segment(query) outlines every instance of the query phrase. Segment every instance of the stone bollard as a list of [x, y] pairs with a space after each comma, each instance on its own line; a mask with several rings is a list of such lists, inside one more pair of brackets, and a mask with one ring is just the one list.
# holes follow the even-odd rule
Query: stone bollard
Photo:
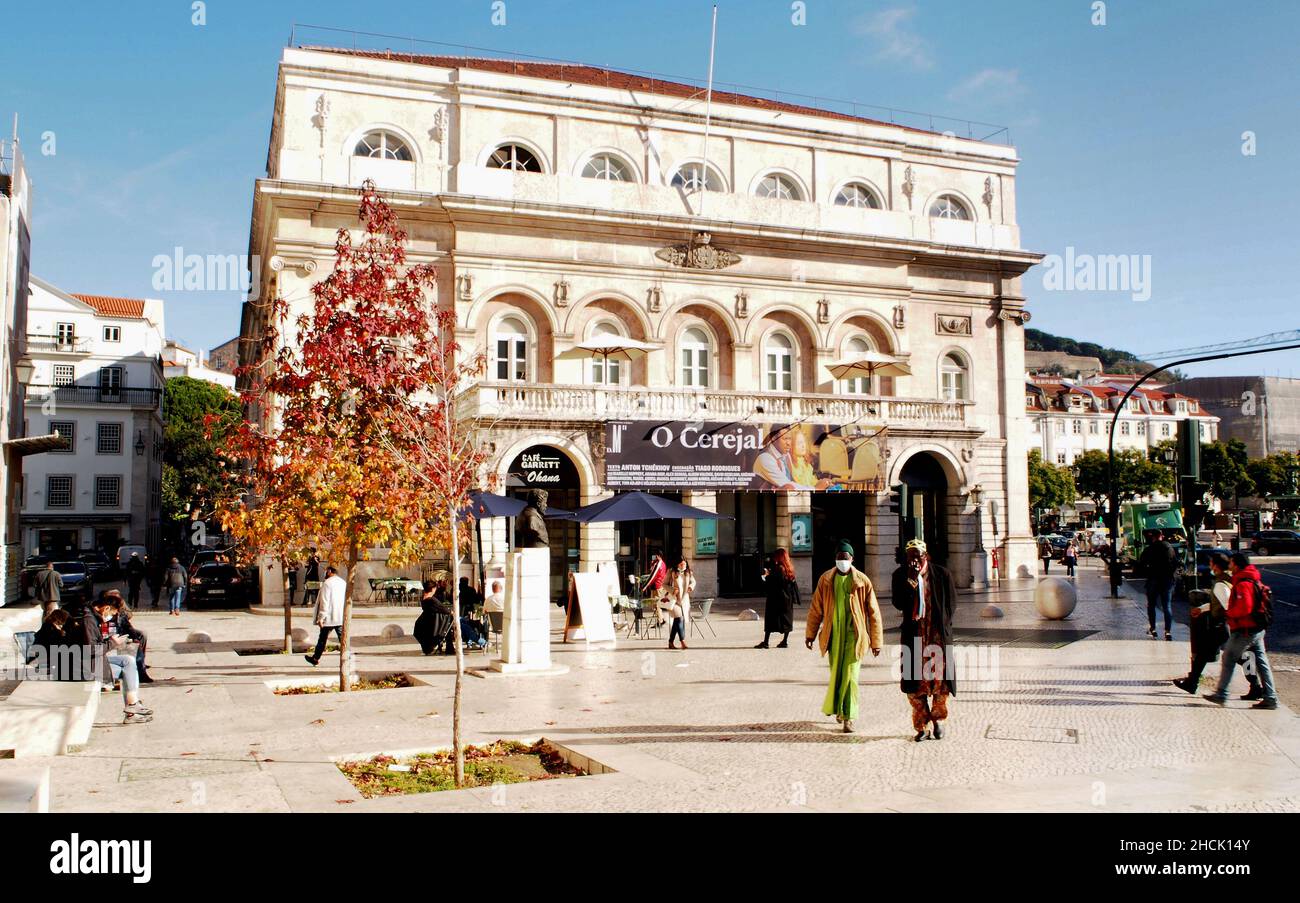
[[1004, 616], [1002, 608], [993, 603], [989, 603], [981, 610], [980, 614], [981, 618], [992, 619], [1000, 618]]
[[1039, 581], [1034, 594], [1034, 600], [1037, 611], [1045, 618], [1052, 620], [1061, 620], [1070, 616], [1077, 605], [1077, 589], [1073, 582], [1063, 577], [1048, 577]]
[[745, 609], [737, 614], [737, 620], [744, 621], [757, 621], [760, 619], [758, 613], [752, 609]]
[[291, 631], [291, 637], [294, 642], [306, 642], [309, 638], [309, 632], [304, 628], [293, 628]]
[[381, 637], [388, 639], [394, 639], [404, 636], [404, 630], [399, 624], [389, 624], [381, 629]]
[[212, 640], [209, 634], [205, 632], [194, 632], [189, 634], [186, 640], [187, 644], [210, 644]]

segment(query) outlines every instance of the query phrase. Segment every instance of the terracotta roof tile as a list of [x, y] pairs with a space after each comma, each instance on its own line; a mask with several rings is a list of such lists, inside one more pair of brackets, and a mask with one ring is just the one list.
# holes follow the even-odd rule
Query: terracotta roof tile
[[141, 299], [136, 299], [72, 293], [72, 296], [94, 307], [99, 314], [107, 316], [131, 318], [143, 318], [145, 302]]
[[[587, 65], [458, 56], [429, 55], [387, 50], [379, 51], [317, 46], [302, 46], [303, 50], [335, 53], [366, 58], [450, 68], [464, 68], [649, 93], [684, 98], [703, 96], [704, 89], [694, 85]], [[712, 102], [783, 112], [803, 114], [832, 119], [887, 126], [924, 134], [936, 134], [931, 131], [838, 112], [725, 91], [713, 90]]]

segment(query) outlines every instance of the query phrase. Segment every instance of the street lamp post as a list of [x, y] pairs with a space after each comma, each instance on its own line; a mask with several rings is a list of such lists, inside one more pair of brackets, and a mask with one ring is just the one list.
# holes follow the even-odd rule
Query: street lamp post
[[988, 583], [988, 556], [983, 544], [982, 535], [982, 517], [983, 509], [981, 504], [982, 486], [977, 484], [968, 491], [973, 507], [976, 530], [975, 535], [975, 548], [971, 558], [972, 566], [972, 589], [977, 590], [987, 589]]

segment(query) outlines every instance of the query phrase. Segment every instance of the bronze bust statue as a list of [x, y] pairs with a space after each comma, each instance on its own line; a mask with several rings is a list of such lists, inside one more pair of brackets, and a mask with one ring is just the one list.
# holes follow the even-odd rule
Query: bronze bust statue
[[520, 514], [517, 529], [519, 548], [549, 548], [549, 538], [544, 516], [547, 500], [547, 493], [542, 490], [530, 490], [527, 497], [527, 505]]

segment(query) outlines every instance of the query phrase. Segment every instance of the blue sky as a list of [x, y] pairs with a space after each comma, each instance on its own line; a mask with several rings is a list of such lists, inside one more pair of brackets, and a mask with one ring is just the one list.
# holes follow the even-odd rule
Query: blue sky
[[[1029, 274], [1025, 285], [1035, 328], [1141, 353], [1241, 338], [1300, 326], [1294, 278], [1300, 186], [1295, 174], [1300, 144], [1300, 70], [1294, 64], [1300, 5], [1288, 1], [1230, 4], [1208, 0], [1109, 0], [1103, 25], [1093, 25], [1092, 0], [922, 0], [886, 2], [805, 0], [806, 24], [796, 27], [790, 0], [720, 0], [716, 77], [720, 81], [1005, 124], [1019, 152], [1018, 213], [1025, 247], [1050, 254], [1149, 255], [1150, 299], [1135, 301], [1132, 292], [1046, 290], [1043, 275]], [[264, 174], [277, 60], [294, 22], [360, 29], [696, 78], [707, 73], [709, 1], [505, 0], [505, 25], [494, 25], [492, 0], [389, 2], [207, 0], [205, 25], [192, 25], [191, 0], [126, 2], [18, 3], [8, 11], [0, 117], [18, 112], [25, 151], [36, 185], [33, 271], [70, 291], [166, 298], [168, 334], [192, 346], [212, 347], [238, 332], [238, 293], [156, 292], [151, 285], [155, 254], [245, 254], [254, 179]], [[1300, 377], [1300, 353], [1287, 352], [1188, 368], [1206, 374], [1258, 372]], [[1255, 133], [1255, 154], [1241, 153], [1246, 131]], [[53, 133], [53, 155], [41, 153]]]

